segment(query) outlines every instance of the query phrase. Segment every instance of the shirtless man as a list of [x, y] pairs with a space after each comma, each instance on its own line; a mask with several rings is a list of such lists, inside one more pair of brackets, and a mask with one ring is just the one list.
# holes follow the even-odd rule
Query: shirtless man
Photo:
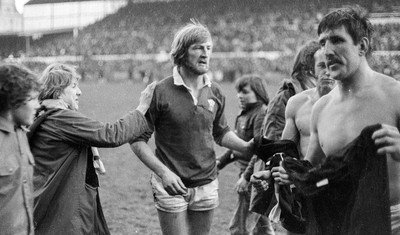
[[293, 141], [298, 144], [300, 159], [303, 159], [306, 154], [307, 149], [310, 137], [310, 125], [311, 111], [313, 106], [318, 99], [327, 94], [332, 90], [335, 84], [334, 80], [330, 78], [326, 68], [325, 57], [322, 50], [318, 50], [314, 55], [315, 62], [314, 69], [317, 80], [317, 84], [315, 88], [308, 89], [292, 97], [288, 101], [285, 112], [285, 119], [286, 121], [282, 136], [282, 139], [288, 139]]
[[[310, 127], [311, 111], [313, 106], [318, 99], [327, 94], [332, 90], [335, 84], [334, 80], [330, 78], [327, 70], [325, 56], [322, 50], [318, 50], [314, 55], [314, 73], [317, 80], [316, 88], [311, 88], [295, 95], [288, 100], [285, 112], [285, 126], [282, 135], [282, 139], [288, 139], [294, 141], [298, 146], [300, 155], [300, 159], [303, 159], [306, 154], [307, 149], [310, 138]], [[255, 187], [261, 190], [266, 190], [268, 186], [267, 182], [259, 179], [269, 179], [271, 172], [265, 171], [260, 171], [252, 176], [251, 181]], [[272, 175], [276, 177], [275, 180], [280, 181], [279, 176], [279, 167], [275, 167], [273, 171]], [[295, 234], [287, 230], [285, 234]]]
[[[326, 157], [338, 153], [353, 140], [358, 136], [364, 127], [378, 123], [382, 123], [382, 128], [373, 133], [372, 138], [378, 147], [377, 153], [386, 155], [387, 159], [390, 196], [392, 227], [392, 234], [400, 234], [400, 216], [394, 214], [400, 214], [400, 134], [398, 129], [400, 117], [400, 103], [395, 101], [400, 100], [400, 84], [392, 78], [374, 71], [370, 67], [367, 60], [367, 56], [370, 52], [372, 26], [364, 15], [353, 9], [341, 9], [333, 12], [324, 17], [318, 27], [319, 42], [325, 55], [330, 76], [337, 81], [337, 86], [327, 95], [318, 100], [314, 106], [311, 117], [311, 135], [309, 145], [305, 159], [310, 161], [314, 166], [322, 163]], [[279, 177], [283, 183], [288, 183], [288, 177], [281, 168]]]
[[[327, 70], [325, 56], [322, 50], [318, 50], [314, 55], [314, 61], [315, 59], [314, 67], [315, 75], [317, 79], [317, 83], [315, 88], [311, 88], [295, 95], [288, 100], [285, 112], [285, 125], [281, 139], [286, 139], [291, 140], [298, 144], [298, 147], [300, 155], [300, 160], [305, 158], [310, 138], [310, 127], [311, 111], [313, 106], [318, 99], [327, 94], [332, 90], [335, 84], [334, 80], [330, 78]], [[251, 178], [251, 182], [258, 188], [261, 190], [266, 190], [267, 184], [258, 180], [261, 178], [266, 179], [270, 177], [270, 172], [262, 171]], [[273, 176], [275, 176], [276, 180], [280, 181], [279, 174], [280, 167], [271, 169], [276, 172]]]

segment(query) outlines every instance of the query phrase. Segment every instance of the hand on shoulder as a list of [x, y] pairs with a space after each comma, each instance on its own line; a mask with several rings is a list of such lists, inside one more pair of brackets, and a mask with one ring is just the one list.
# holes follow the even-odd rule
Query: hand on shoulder
[[136, 109], [144, 115], [147, 111], [150, 106], [153, 96], [155, 87], [156, 87], [157, 82], [155, 81], [150, 84], [141, 92], [140, 101], [140, 102], [137, 108]]

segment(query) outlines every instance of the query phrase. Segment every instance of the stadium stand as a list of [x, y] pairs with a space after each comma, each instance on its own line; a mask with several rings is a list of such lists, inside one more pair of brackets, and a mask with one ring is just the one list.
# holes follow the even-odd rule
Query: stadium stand
[[[191, 18], [195, 18], [208, 26], [214, 37], [215, 45], [214, 50], [218, 52], [247, 51], [292, 51], [315, 35], [315, 26], [318, 21], [316, 15], [308, 8], [300, 8], [292, 9], [290, 5], [284, 4], [273, 4], [258, 0], [242, 1], [244, 0], [216, 1], [199, 1], [142, 3], [130, 4], [116, 13], [105, 18], [103, 20], [81, 30], [75, 39], [70, 35], [63, 40], [59, 37], [54, 40], [55, 44], [47, 39], [32, 41], [32, 50], [29, 54], [33, 56], [53, 56], [67, 54], [91, 55], [112, 54], [147, 53], [156, 53], [169, 50], [173, 34], [177, 29]], [[51, 47], [46, 47], [47, 43]]]
[[[135, 77], [136, 73], [156, 76], [165, 72], [153, 71], [154, 63], [158, 63], [160, 67], [168, 69], [171, 65], [165, 62], [165, 56], [161, 58], [155, 56], [150, 66], [145, 60], [132, 62], [133, 56], [119, 61], [125, 61], [123, 66], [117, 65], [118, 55], [139, 55], [158, 54], [165, 55], [169, 50], [174, 32], [191, 18], [195, 18], [207, 25], [213, 35], [214, 45], [214, 52], [231, 53], [250, 53], [262, 51], [279, 51], [281, 56], [275, 60], [251, 58], [235, 58], [228, 61], [221, 58], [213, 61], [213, 69], [220, 70], [225, 74], [231, 74], [229, 80], [233, 79], [243, 73], [250, 71], [263, 73], [268, 70], [288, 73], [292, 62], [291, 58], [298, 48], [307, 41], [316, 38], [316, 28], [321, 17], [331, 9], [357, 3], [382, 17], [390, 13], [398, 13], [400, 8], [395, 0], [378, 1], [370, 0], [339, 0], [335, 1], [321, 0], [310, 0], [306, 4], [299, 0], [282, 0], [278, 1], [254, 0], [189, 0], [185, 1], [156, 1], [135, 3], [131, 2], [114, 14], [108, 16], [101, 20], [78, 31], [78, 35], [68, 34], [47, 35], [37, 40], [32, 40], [27, 56], [64, 56], [68, 55], [81, 56], [87, 60], [80, 64], [87, 69], [93, 67], [105, 69], [98, 76], [108, 76], [108, 72], [119, 66], [121, 70], [126, 70], [129, 78]], [[377, 24], [373, 42], [373, 49], [379, 51], [400, 51], [400, 23]], [[399, 55], [395, 53], [388, 56], [378, 53], [379, 59], [373, 60], [375, 69], [393, 76], [399, 73]], [[106, 55], [113, 55], [112, 59], [100, 59]], [[99, 60], [89, 60], [96, 55]], [[139, 72], [131, 71], [139, 68]]]

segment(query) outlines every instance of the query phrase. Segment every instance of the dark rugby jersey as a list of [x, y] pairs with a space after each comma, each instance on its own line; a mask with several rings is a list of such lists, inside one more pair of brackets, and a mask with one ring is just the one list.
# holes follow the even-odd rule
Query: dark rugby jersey
[[222, 94], [219, 86], [206, 80], [205, 85], [199, 92], [198, 101], [191, 94], [188, 88], [184, 85], [180, 76], [175, 67], [174, 70], [174, 76], [167, 77], [158, 83], [154, 91], [153, 99], [150, 107], [146, 114], [146, 118], [153, 131], [147, 132], [134, 141], [148, 141], [154, 130], [156, 149], [155, 154], [161, 162], [181, 178], [186, 187], [192, 187], [200, 186], [211, 182], [217, 177], [216, 160], [214, 149], [214, 141], [220, 144], [223, 137], [229, 130], [224, 113], [225, 102], [225, 98]]

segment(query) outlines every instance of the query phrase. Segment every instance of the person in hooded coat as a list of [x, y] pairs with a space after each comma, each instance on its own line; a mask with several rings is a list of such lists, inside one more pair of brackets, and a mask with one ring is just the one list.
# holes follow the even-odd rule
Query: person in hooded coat
[[104, 123], [89, 118], [78, 112], [81, 91], [78, 86], [79, 77], [74, 67], [64, 64], [52, 64], [43, 72], [42, 79], [44, 87], [39, 96], [41, 103], [44, 107], [31, 127], [28, 137], [34, 158], [36, 163], [33, 180], [34, 190], [34, 225], [36, 234], [61, 234], [66, 235], [89, 234], [110, 234], [103, 213], [98, 193], [99, 181], [93, 163], [93, 154], [90, 147], [117, 147], [139, 136], [148, 129], [147, 121], [144, 116], [151, 101], [155, 83], [148, 86], [141, 94], [139, 106], [134, 110], [129, 112], [120, 119], [113, 123]]

